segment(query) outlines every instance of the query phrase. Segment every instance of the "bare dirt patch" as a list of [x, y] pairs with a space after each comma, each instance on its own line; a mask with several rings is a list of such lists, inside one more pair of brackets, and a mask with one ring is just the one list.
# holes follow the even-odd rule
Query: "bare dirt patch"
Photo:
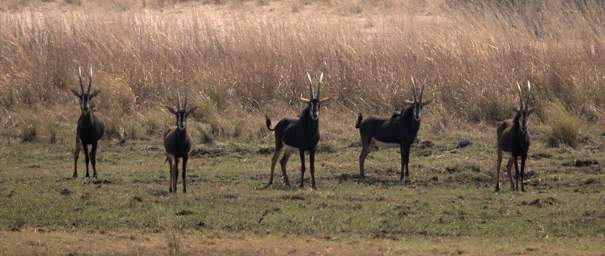
[[567, 244], [563, 241], [499, 241], [465, 237], [459, 238], [405, 238], [399, 241], [376, 239], [343, 239], [335, 237], [297, 237], [233, 233], [201, 233], [197, 232], [181, 233], [176, 232], [158, 233], [150, 233], [121, 231], [103, 232], [83, 231], [77, 232], [55, 231], [40, 232], [36, 229], [29, 229], [18, 232], [0, 231], [0, 250], [2, 254], [85, 255], [165, 255], [174, 252], [180, 255], [374, 255], [483, 255], [496, 253], [502, 255], [543, 255], [547, 249], [549, 253], [561, 255], [600, 255], [598, 244], [604, 242], [597, 240], [584, 241], [582, 245], [593, 245], [581, 249], [577, 246]]

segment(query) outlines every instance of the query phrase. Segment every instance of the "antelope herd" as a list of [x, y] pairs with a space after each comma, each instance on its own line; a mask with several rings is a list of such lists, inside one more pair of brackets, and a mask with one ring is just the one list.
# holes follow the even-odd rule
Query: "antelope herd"
[[[420, 126], [423, 107], [431, 103], [431, 99], [423, 100], [426, 83], [421, 83], [419, 93], [416, 80], [411, 77], [412, 100], [405, 100], [406, 107], [400, 112], [395, 112], [389, 118], [375, 117], [364, 117], [359, 113], [354, 127], [359, 130], [362, 148], [359, 157], [359, 169], [361, 178], [365, 177], [364, 163], [369, 153], [374, 150], [389, 147], [399, 147], [401, 158], [400, 182], [404, 185], [409, 174], [409, 156], [412, 145], [416, 139]], [[265, 116], [267, 128], [275, 134], [275, 150], [271, 160], [270, 175], [266, 188], [273, 184], [274, 170], [281, 154], [280, 162], [283, 181], [286, 187], [291, 187], [285, 167], [292, 152], [298, 151], [301, 163], [300, 187], [304, 187], [305, 161], [305, 152], [309, 151], [309, 166], [311, 178], [311, 187], [316, 190], [315, 171], [315, 156], [320, 138], [319, 125], [319, 114], [321, 106], [331, 98], [320, 98], [323, 73], [317, 78], [316, 93], [313, 89], [314, 85], [312, 77], [307, 73], [309, 84], [309, 97], [299, 99], [307, 104], [298, 117], [288, 117], [281, 119], [272, 129], [269, 117]], [[521, 87], [517, 82], [519, 97], [519, 106], [513, 118], [501, 122], [497, 128], [496, 191], [500, 191], [500, 168], [503, 151], [511, 156], [506, 167], [513, 191], [525, 191], [523, 181], [530, 140], [527, 128], [527, 119], [534, 109], [529, 106], [531, 85], [528, 80], [525, 96]], [[78, 68], [80, 91], [71, 89], [72, 93], [79, 99], [81, 114], [77, 122], [75, 140], [73, 178], [77, 177], [77, 163], [80, 150], [84, 151], [86, 170], [86, 177], [89, 177], [89, 161], [92, 165], [93, 177], [97, 178], [96, 165], [96, 154], [99, 140], [104, 135], [104, 124], [101, 118], [94, 113], [93, 99], [101, 92], [97, 88], [91, 92], [93, 76], [92, 67], [90, 71], [87, 89], [85, 91], [81, 68]], [[178, 92], [176, 108], [166, 105], [167, 110], [175, 116], [175, 126], [167, 130], [163, 135], [165, 151], [165, 161], [169, 164], [170, 182], [169, 192], [176, 192], [177, 188], [179, 158], [182, 159], [182, 192], [186, 193], [187, 162], [192, 145], [192, 140], [186, 126], [186, 119], [197, 107], [187, 108], [187, 94], [183, 100]], [[514, 164], [515, 168], [514, 182], [511, 169]]]

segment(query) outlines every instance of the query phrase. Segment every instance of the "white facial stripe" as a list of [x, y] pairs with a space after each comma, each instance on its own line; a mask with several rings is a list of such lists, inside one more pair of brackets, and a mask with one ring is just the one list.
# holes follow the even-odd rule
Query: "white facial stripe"
[[521, 127], [521, 129], [525, 129], [525, 118], [526, 118], [524, 113], [522, 113], [519, 118], [519, 127]]
[[420, 120], [422, 108], [420, 104], [416, 103], [414, 109], [415, 118], [418, 120], [419, 118]]
[[316, 119], [318, 118], [319, 114], [318, 104], [312, 102], [309, 108], [309, 114], [311, 118], [315, 120]]

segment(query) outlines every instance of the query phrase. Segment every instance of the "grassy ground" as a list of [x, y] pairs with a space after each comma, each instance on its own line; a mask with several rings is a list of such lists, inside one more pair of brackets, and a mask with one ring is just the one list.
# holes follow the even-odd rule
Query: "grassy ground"
[[[72, 178], [70, 147], [61, 145], [3, 143], [0, 149], [4, 164], [0, 169], [0, 223], [1, 249], [9, 254], [26, 249], [33, 254], [98, 253], [136, 254], [145, 252], [187, 254], [202, 252], [248, 254], [397, 254], [406, 252], [416, 254], [447, 254], [452, 253], [489, 254], [501, 251], [510, 254], [542, 254], [546, 250], [563, 254], [597, 254], [605, 250], [605, 196], [603, 192], [604, 174], [599, 164], [583, 167], [576, 166], [576, 159], [589, 159], [604, 163], [605, 157], [600, 153], [605, 145], [603, 139], [584, 144], [575, 150], [562, 148], [548, 149], [536, 144], [532, 150], [527, 193], [511, 193], [506, 182], [502, 193], [494, 193], [494, 151], [492, 146], [479, 140], [464, 148], [457, 148], [457, 142], [445, 139], [417, 144], [412, 157], [411, 185], [398, 185], [398, 152], [394, 150], [374, 152], [368, 162], [366, 180], [359, 179], [356, 159], [359, 149], [354, 143], [343, 141], [323, 144], [317, 164], [318, 190], [310, 191], [308, 179], [305, 188], [285, 189], [278, 178], [274, 186], [265, 190], [259, 189], [268, 179], [271, 146], [252, 144], [225, 144], [199, 147], [190, 163], [188, 193], [168, 194], [168, 173], [158, 141], [135, 141], [121, 147], [108, 140], [102, 143], [99, 154], [99, 179]], [[298, 159], [293, 157], [288, 168], [292, 182], [299, 182]]]

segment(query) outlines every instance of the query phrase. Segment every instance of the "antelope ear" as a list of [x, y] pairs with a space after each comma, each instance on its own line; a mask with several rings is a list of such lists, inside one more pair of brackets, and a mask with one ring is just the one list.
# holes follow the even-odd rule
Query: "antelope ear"
[[93, 91], [90, 95], [91, 98], [96, 97], [101, 91], [98, 89], [97, 89]]
[[308, 102], [306, 103], [310, 102], [310, 100], [302, 97], [299, 99], [304, 102]]
[[529, 108], [526, 110], [528, 115], [533, 113], [535, 110], [536, 109], [532, 107], [530, 108]]
[[404, 103], [410, 105], [412, 105], [416, 102], [409, 100], [405, 100]]
[[431, 104], [433, 100], [431, 99], [427, 100], [422, 102], [422, 106], [425, 106]]
[[320, 103], [326, 103], [332, 100], [332, 98], [328, 97], [326, 98], [324, 98], [320, 100]]
[[171, 113], [176, 115], [177, 113], [177, 112], [173, 107], [169, 106], [165, 106], [166, 109]]
[[77, 91], [73, 89], [70, 89], [70, 90], [76, 97], [81, 98], [81, 94]]
[[186, 116], [187, 116], [192, 113], [197, 109], [197, 106], [195, 106], [191, 108], [186, 112]]

